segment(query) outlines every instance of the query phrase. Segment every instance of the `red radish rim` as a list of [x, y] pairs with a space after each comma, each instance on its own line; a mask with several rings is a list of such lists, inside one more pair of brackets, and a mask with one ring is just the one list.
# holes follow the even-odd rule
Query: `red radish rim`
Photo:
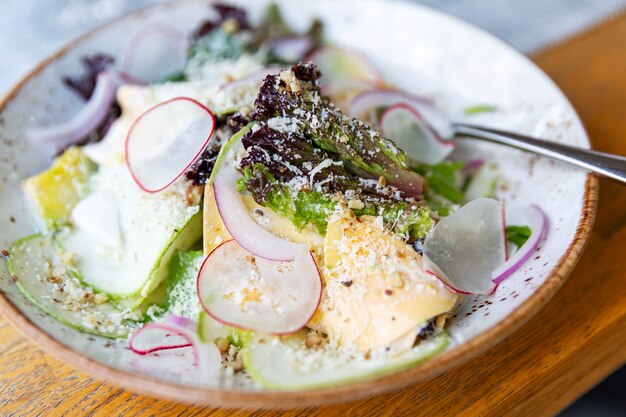
[[[199, 355], [193, 338], [188, 334], [186, 329], [171, 324], [163, 323], [151, 323], [144, 326], [134, 333], [130, 339], [129, 346], [132, 351], [140, 355], [147, 355], [151, 353], [167, 350], [171, 350], [188, 347], [192, 347], [193, 349], [196, 362], [199, 362]], [[147, 350], [136, 348], [135, 339], [145, 331], [151, 331], [153, 330], [162, 330], [183, 338], [187, 340], [189, 343], [177, 345], [161, 345]]]
[[131, 39], [123, 60], [121, 65], [120, 74], [123, 79], [130, 81], [136, 84], [148, 84], [148, 81], [140, 79], [132, 75], [131, 70], [136, 56], [136, 52], [145, 36], [145, 32], [149, 33], [163, 33], [175, 40], [175, 38], [187, 44], [188, 40], [187, 36], [180, 31], [175, 27], [163, 22], [153, 22], [140, 29]]
[[[226, 176], [230, 173], [238, 174], [231, 162], [225, 162], [218, 170], [212, 183], [217, 210], [224, 225], [234, 240], [244, 249], [254, 255], [267, 260], [276, 261], [293, 261], [297, 255], [302, 250], [308, 250], [307, 245], [290, 241], [279, 237], [268, 231], [258, 224], [250, 217], [244, 204], [241, 200], [241, 197], [235, 187], [235, 182]], [[274, 241], [274, 245], [265, 246], [276, 250], [275, 246], [283, 244], [283, 249], [288, 248], [294, 248], [290, 251], [286, 250], [286, 254], [282, 257], [276, 256], [263, 251], [253, 245], [249, 244], [250, 238], [252, 234], [242, 230], [243, 226], [258, 231], [257, 239], [252, 239], [256, 242], [262, 239]], [[233, 225], [233, 220], [238, 214], [241, 216], [247, 216], [248, 225]], [[224, 207], [225, 204], [223, 200], [228, 197], [232, 197], [232, 207]], [[240, 214], [234, 204], [239, 205]]]
[[325, 45], [316, 49], [303, 59], [304, 62], [311, 62], [315, 63], [315, 57], [322, 53], [327, 52], [334, 51], [342, 53], [346, 53], [354, 56], [366, 66], [375, 77], [373, 80], [377, 85], [381, 85], [385, 83], [384, 77], [380, 71], [363, 52], [348, 47], [333, 45]]
[[[406, 102], [400, 102], [386, 108], [382, 115], [380, 119], [379, 124], [381, 126], [383, 125], [383, 121], [388, 115], [391, 112], [398, 109], [403, 109], [409, 112], [415, 116], [421, 123], [435, 138], [439, 142], [443, 145], [452, 149], [456, 149], [456, 143], [453, 141], [444, 139], [432, 126], [414, 106]], [[367, 92], [361, 93], [366, 94]]]
[[[132, 124], [125, 138], [125, 159], [126, 165], [133, 179], [142, 190], [151, 193], [156, 193], [166, 189], [182, 176], [201, 155], [204, 151], [215, 131], [216, 119], [213, 113], [210, 109], [193, 98], [187, 97], [176, 97], [155, 105], [143, 112]], [[180, 173], [167, 184], [163, 187], [155, 190], [151, 190], [144, 187], [137, 177], [131, 166], [128, 156], [128, 147], [129, 139], [137, 123], [147, 114], [157, 108], [178, 100], [185, 100], [196, 104], [208, 113], [212, 119], [213, 125], [211, 132], [203, 144], [200, 150]]]
[[[254, 331], [256, 330], [246, 326], [240, 325], [219, 317], [212, 313], [208, 307], [205, 304], [200, 294], [200, 282], [202, 278], [202, 272], [208, 259], [210, 258], [212, 254], [224, 245], [229, 244], [233, 242], [239, 244], [234, 238], [221, 243], [210, 252], [203, 261], [198, 274], [196, 282], [196, 290], [199, 300], [201, 306], [206, 313], [215, 320], [225, 325], [239, 329], [249, 331]], [[319, 308], [321, 301], [323, 290], [322, 286], [320, 284], [320, 290], [315, 308], [310, 316], [306, 320], [302, 326], [295, 330], [287, 332], [281, 332], [272, 333], [270, 334], [279, 336], [292, 334], [297, 332], [306, 326], [315, 314]], [[310, 251], [308, 251], [310, 257], [317, 270], [320, 283], [322, 284], [322, 277], [319, 268], [315, 259]]]
[[548, 220], [546, 215], [539, 206], [533, 204], [526, 209], [530, 212], [530, 222], [533, 229], [529, 238], [515, 253], [512, 257], [508, 259], [505, 263], [492, 272], [492, 281], [496, 284], [500, 284], [512, 275], [528, 260], [537, 249], [542, 239], [546, 232], [548, 225]]

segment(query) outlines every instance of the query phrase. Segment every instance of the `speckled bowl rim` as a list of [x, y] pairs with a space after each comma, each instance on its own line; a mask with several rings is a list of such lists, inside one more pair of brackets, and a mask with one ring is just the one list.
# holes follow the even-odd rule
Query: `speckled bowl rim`
[[[554, 295], [574, 269], [588, 241], [595, 219], [598, 204], [599, 180], [594, 174], [587, 174], [581, 213], [574, 236], [566, 251], [541, 286], [525, 301], [500, 322], [469, 341], [424, 363], [405, 370], [359, 382], [320, 389], [300, 391], [247, 391], [189, 387], [175, 384], [111, 367], [86, 356], [61, 343], [43, 331], [32, 322], [0, 291], [0, 314], [23, 335], [40, 346], [42, 350], [95, 376], [128, 389], [162, 398], [202, 405], [244, 408], [288, 408], [337, 403], [385, 393], [434, 378], [453, 368], [465, 363], [497, 344], [519, 328], [542, 308]], [[43, 61], [21, 79], [0, 102], [0, 115], [28, 81], [67, 52], [96, 34], [116, 24], [122, 19], [137, 17], [155, 8], [177, 7], [172, 2], [148, 7], [102, 25], [80, 36]], [[446, 14], [449, 17], [482, 32], [486, 32], [466, 22]], [[561, 89], [546, 76], [556, 90]], [[530, 62], [539, 71], [545, 75], [539, 67]], [[519, 52], [518, 55], [524, 59], [529, 60]]]

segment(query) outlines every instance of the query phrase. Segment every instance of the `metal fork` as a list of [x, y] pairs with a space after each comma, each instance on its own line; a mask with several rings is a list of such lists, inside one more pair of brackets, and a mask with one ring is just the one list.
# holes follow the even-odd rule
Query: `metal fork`
[[471, 124], [459, 123], [453, 123], [455, 138], [472, 138], [505, 145], [544, 156], [581, 167], [620, 182], [626, 185], [626, 157], [546, 141], [511, 132]]

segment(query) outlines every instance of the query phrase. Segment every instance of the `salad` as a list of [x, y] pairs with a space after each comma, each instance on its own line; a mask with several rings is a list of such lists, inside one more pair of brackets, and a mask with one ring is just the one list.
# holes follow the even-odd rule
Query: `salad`
[[[4, 254], [13, 279], [26, 297], [55, 319], [86, 333], [126, 341], [135, 356], [138, 372], [157, 365], [163, 372], [193, 374], [200, 380], [218, 379], [223, 373], [244, 373], [264, 387], [285, 390], [321, 387], [395, 371], [427, 360], [446, 350], [452, 341], [446, 329], [452, 315], [467, 293], [489, 296], [533, 254], [542, 239], [547, 219], [537, 205], [518, 210], [525, 224], [506, 225], [504, 202], [495, 199], [498, 177], [493, 162], [467, 158], [455, 150], [450, 124], [432, 101], [388, 84], [373, 64], [359, 52], [325, 43], [322, 23], [315, 20], [304, 34], [287, 26], [276, 6], [270, 6], [259, 24], [251, 24], [244, 9], [215, 4], [207, 20], [189, 36], [164, 23], [149, 25], [134, 35], [122, 63], [103, 53], [84, 57], [85, 73], [68, 75], [63, 82], [87, 102], [72, 119], [53, 126], [27, 127], [24, 137], [56, 155], [49, 169], [22, 182], [41, 232], [18, 241]], [[491, 111], [490, 107], [476, 106], [467, 112]]]

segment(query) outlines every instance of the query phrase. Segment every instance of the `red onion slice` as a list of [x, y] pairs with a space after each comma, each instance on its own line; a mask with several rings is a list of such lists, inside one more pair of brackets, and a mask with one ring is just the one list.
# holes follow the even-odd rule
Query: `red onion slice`
[[260, 85], [267, 76], [277, 74], [281, 72], [282, 68], [277, 66], [270, 66], [257, 69], [240, 78], [224, 84], [220, 88], [223, 90], [229, 90], [238, 88], [244, 86], [248, 86], [252, 84], [258, 84]]
[[448, 216], [439, 221], [427, 237], [423, 246], [423, 257], [425, 270], [439, 277], [444, 283], [457, 292], [468, 294], [490, 294], [494, 288], [494, 284], [491, 279], [493, 271], [506, 262], [506, 243], [503, 238], [504, 230], [503, 206], [499, 201], [486, 198], [480, 198], [467, 204]]
[[[202, 375], [207, 376], [213, 374], [219, 370], [221, 363], [221, 354], [215, 345], [211, 343], [202, 343], [197, 334], [197, 324], [190, 320], [178, 316], [168, 318], [167, 323], [151, 323], [143, 327], [133, 334], [130, 340], [130, 347], [132, 351], [140, 355], [147, 355], [159, 352], [187, 348], [192, 349], [194, 360], [194, 366]], [[186, 360], [184, 356], [173, 356], [162, 359], [172, 361], [172, 371], [176, 371], [180, 368], [184, 368], [185, 364], [177, 362]]]
[[74, 144], [78, 143], [92, 132], [97, 129], [107, 116], [110, 108], [115, 96], [116, 86], [116, 81], [114, 76], [111, 72], [105, 71], [98, 74], [95, 88], [92, 95], [85, 105], [72, 119], [57, 125], [46, 127], [37, 127], [27, 128], [25, 131], [26, 138], [34, 143], [45, 146], [50, 146], [55, 152]]
[[422, 119], [428, 123], [440, 137], [447, 139], [453, 138], [454, 130], [449, 120], [437, 109], [432, 101], [425, 98], [405, 93], [400, 91], [387, 89], [375, 89], [363, 93], [354, 98], [350, 104], [348, 110], [349, 115], [356, 118], [369, 121], [373, 119], [379, 109], [385, 109], [400, 103], [410, 106], [414, 109], [421, 115]]
[[304, 252], [308, 254], [308, 245], [296, 243], [283, 239], [271, 233], [255, 222], [248, 212], [247, 208], [243, 202], [239, 193], [236, 188], [236, 181], [240, 176], [231, 161], [226, 161], [214, 174], [213, 185], [216, 204], [221, 218], [230, 235], [247, 251], [258, 257], [274, 261], [292, 261]]
[[135, 36], [130, 40], [121, 68], [122, 75], [124, 79], [134, 83], [145, 84], [158, 81], [183, 69], [186, 63], [188, 43], [187, 37], [175, 27], [165, 23], [159, 22], [150, 24], [139, 30]]
[[315, 312], [320, 302], [322, 290], [321, 279], [315, 260], [308, 250], [301, 251], [292, 262], [282, 262], [270, 261], [254, 255], [246, 250], [234, 240], [230, 240], [215, 248], [205, 260], [199, 272], [197, 284], [199, 298], [204, 310], [211, 316], [224, 324], [243, 329], [272, 334], [289, 334], [297, 331], [306, 325]]
[[444, 140], [430, 125], [416, 108], [405, 103], [399, 103], [388, 108], [381, 117], [380, 123], [380, 127], [385, 137], [394, 141], [411, 159], [427, 164], [436, 164], [442, 161], [454, 150], [455, 146], [454, 142]]
[[527, 220], [532, 232], [528, 239], [505, 263], [501, 265], [492, 272], [492, 280], [495, 284], [499, 284], [508, 278], [524, 264], [532, 255], [536, 250], [542, 238], [546, 232], [548, 223], [546, 215], [541, 208], [536, 205], [531, 205], [522, 214]]
[[305, 61], [313, 61], [320, 69], [322, 73], [321, 85], [332, 83], [344, 79], [351, 79], [370, 80], [378, 84], [383, 82], [383, 78], [379, 71], [367, 57], [361, 53], [350, 49], [333, 46], [326, 46], [318, 49], [305, 59]]
[[304, 35], [295, 37], [277, 39], [268, 47], [273, 55], [282, 61], [295, 63], [302, 59], [314, 46], [313, 39], [309, 36]]
[[127, 166], [136, 182], [146, 192], [158, 192], [164, 190], [181, 176], [201, 154], [206, 147], [213, 133], [215, 125], [215, 118], [211, 110], [193, 99], [185, 97], [178, 97], [159, 104], [149, 109], [136, 119], [128, 132], [125, 145], [126, 159]]

